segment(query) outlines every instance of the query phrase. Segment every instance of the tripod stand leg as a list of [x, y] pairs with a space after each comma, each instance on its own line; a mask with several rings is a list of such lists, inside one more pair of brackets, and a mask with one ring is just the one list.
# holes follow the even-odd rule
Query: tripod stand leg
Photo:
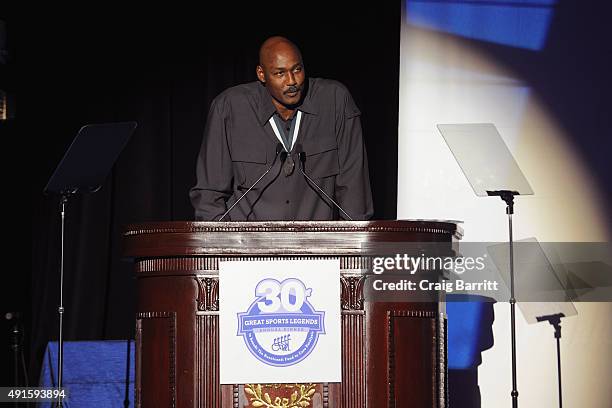
[[555, 335], [557, 343], [557, 357], [558, 379], [558, 392], [559, 404], [559, 408], [562, 408], [562, 389], [561, 368], [561, 359], [560, 338], [560, 327], [559, 329], [559, 333], [558, 337], [556, 332]]

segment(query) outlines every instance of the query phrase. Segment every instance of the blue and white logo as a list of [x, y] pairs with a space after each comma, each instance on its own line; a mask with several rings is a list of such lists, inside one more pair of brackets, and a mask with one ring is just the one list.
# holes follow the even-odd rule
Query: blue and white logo
[[255, 299], [251, 304], [246, 312], [238, 313], [238, 336], [243, 336], [244, 340], [249, 351], [260, 361], [271, 366], [281, 367], [294, 365], [305, 359], [314, 350], [320, 334], [325, 334], [324, 321], [325, 311], [316, 311], [308, 299], [312, 294], [312, 289], [307, 287], [301, 280], [294, 278], [289, 278], [280, 282], [275, 279], [264, 279], [257, 284], [255, 290]]

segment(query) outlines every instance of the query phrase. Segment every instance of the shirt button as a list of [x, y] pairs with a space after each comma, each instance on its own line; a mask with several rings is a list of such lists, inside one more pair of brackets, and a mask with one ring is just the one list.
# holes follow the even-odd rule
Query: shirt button
[[291, 202], [288, 200], [286, 200], [286, 204], [289, 204]]

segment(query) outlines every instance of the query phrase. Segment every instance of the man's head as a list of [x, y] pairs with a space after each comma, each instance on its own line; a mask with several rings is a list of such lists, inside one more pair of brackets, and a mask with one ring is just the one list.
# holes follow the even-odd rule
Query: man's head
[[283, 37], [276, 36], [267, 39], [260, 47], [259, 56], [259, 64], [256, 69], [258, 80], [264, 84], [275, 101], [287, 107], [292, 107], [299, 103], [303, 95], [306, 76], [300, 51], [295, 44]]

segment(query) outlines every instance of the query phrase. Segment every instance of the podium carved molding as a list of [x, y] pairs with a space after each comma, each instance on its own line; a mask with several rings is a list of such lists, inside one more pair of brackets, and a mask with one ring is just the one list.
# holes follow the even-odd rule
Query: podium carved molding
[[344, 311], [355, 310], [362, 311], [364, 307], [363, 285], [365, 281], [365, 277], [361, 275], [345, 275], [341, 277], [341, 309]]
[[198, 311], [219, 311], [219, 306], [218, 292], [219, 282], [217, 277], [206, 277], [196, 276], [195, 279], [198, 285], [198, 293], [196, 301]]

